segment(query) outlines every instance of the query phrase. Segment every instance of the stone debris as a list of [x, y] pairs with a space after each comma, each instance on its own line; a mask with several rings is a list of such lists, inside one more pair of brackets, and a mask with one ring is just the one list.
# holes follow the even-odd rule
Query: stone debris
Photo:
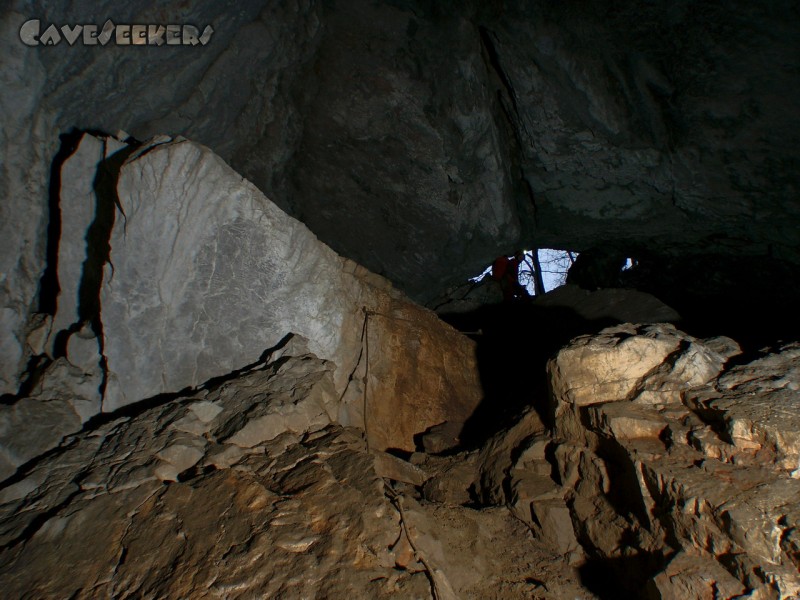
[[426, 472], [413, 464], [391, 454], [379, 451], [373, 451], [375, 461], [374, 466], [376, 473], [382, 478], [405, 483], [418, 487], [423, 486], [429, 477]]
[[[731, 341], [718, 337], [707, 344], [666, 325], [624, 325], [574, 340], [550, 362], [552, 411], [558, 416], [553, 431], [530, 409], [478, 449], [407, 454], [370, 447], [368, 431], [337, 424], [333, 364], [312, 354], [303, 338], [294, 335], [258, 365], [200, 389], [125, 416], [95, 422], [10, 478], [0, 491], [0, 580], [6, 593], [44, 598], [137, 595], [158, 597], [501, 598], [739, 598], [793, 600], [800, 592], [800, 480], [796, 476], [795, 421], [799, 352], [796, 344], [735, 367], [725, 362], [739, 351]], [[778, 406], [784, 418], [770, 421], [764, 407]], [[739, 417], [747, 409], [766, 418]], [[630, 365], [627, 378], [614, 361]]]
[[[424, 499], [418, 491], [431, 474], [453, 473], [458, 464], [472, 464], [472, 478], [460, 476], [461, 487], [476, 480], [475, 458], [429, 456], [418, 466], [387, 453], [368, 449], [363, 430], [321, 421], [319, 409], [331, 400], [332, 365], [308, 353], [293, 357], [284, 350], [275, 352], [265, 363], [230, 379], [128, 416], [109, 420], [68, 438], [64, 444], [7, 482], [0, 492], [0, 582], [7, 597], [63, 598], [125, 597], [438, 598], [595, 598], [578, 584], [575, 569], [554, 557], [548, 545], [534, 539], [505, 506], [482, 510]], [[289, 407], [297, 409], [265, 429], [263, 419]], [[303, 344], [294, 342], [286, 345], [302, 351]]]
[[[800, 407], [796, 390], [800, 388], [800, 352], [795, 344], [746, 364], [726, 368], [727, 359], [739, 353], [735, 343], [723, 337], [705, 341], [690, 337], [666, 325], [625, 325], [575, 339], [548, 364], [556, 426], [549, 460], [556, 474], [560, 499], [566, 502], [577, 539], [591, 564], [606, 565], [606, 577], [619, 577], [638, 564], [638, 576], [629, 580], [628, 595], [641, 586], [653, 598], [794, 598], [800, 594], [800, 556], [797, 552], [796, 532], [800, 523], [800, 481], [796, 478]], [[529, 469], [508, 469], [508, 490], [537, 489]], [[519, 492], [509, 500], [519, 501]]]
[[454, 422], [445, 422], [432, 426], [420, 435], [421, 445], [427, 454], [439, 454], [451, 450], [460, 446], [459, 435], [464, 426], [464, 423]]

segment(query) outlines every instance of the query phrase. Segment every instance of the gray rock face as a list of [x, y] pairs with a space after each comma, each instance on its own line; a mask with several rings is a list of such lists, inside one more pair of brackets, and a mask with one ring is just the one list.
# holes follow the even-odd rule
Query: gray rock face
[[[800, 80], [789, 72], [797, 63], [796, 26], [783, 20], [792, 10], [760, 7], [745, 3], [704, 5], [700, 7], [619, 3], [612, 12], [589, 3], [580, 11], [543, 2], [511, 4], [490, 26], [488, 36], [507, 82], [509, 115], [520, 137], [521, 169], [535, 193], [540, 236], [544, 245], [570, 237], [578, 248], [583, 237], [589, 245], [597, 245], [591, 222], [615, 223], [599, 237], [624, 245], [673, 245], [679, 240], [688, 246], [711, 248], [740, 233], [745, 241], [737, 251], [760, 254], [767, 239], [781, 247], [778, 255], [795, 256], [796, 234], [780, 223], [773, 233], [760, 226], [765, 213], [797, 214], [783, 185], [771, 186], [766, 181], [797, 159], [787, 149], [797, 135], [797, 125], [777, 88], [797, 90]], [[755, 66], [768, 63], [771, 69]]]
[[2, 65], [2, 84], [0, 88], [0, 109], [5, 116], [0, 124], [0, 154], [4, 165], [0, 176], [0, 394], [16, 393], [26, 358], [26, 329], [29, 315], [37, 309], [39, 279], [44, 268], [45, 234], [47, 223], [47, 166], [54, 153], [58, 138], [57, 130], [49, 126], [47, 111], [40, 103], [46, 75], [36, 55], [26, 51], [17, 38], [19, 16], [3, 12], [0, 16], [0, 51], [4, 57]]
[[143, 398], [196, 385], [257, 361], [261, 353], [292, 331], [310, 339], [311, 350], [323, 358], [342, 360], [337, 388], [342, 392], [345, 374], [353, 369], [360, 343], [361, 296], [369, 294], [345, 268], [344, 261], [317, 240], [311, 232], [274, 205], [206, 148], [185, 141], [158, 145], [133, 155], [121, 170], [117, 190], [121, 209], [110, 237], [111, 255], [106, 271], [101, 300], [109, 378], [104, 404], [107, 411]]
[[324, 26], [315, 60], [314, 94], [309, 94], [301, 110], [306, 117], [299, 152], [290, 163], [286, 195], [310, 228], [339, 252], [390, 278], [417, 300], [430, 300], [444, 286], [475, 274], [499, 246], [512, 246], [521, 235], [520, 218], [527, 218], [527, 196], [517, 197], [511, 174], [512, 168], [506, 132], [493, 111], [494, 95], [490, 72], [482, 55], [477, 24], [468, 18], [469, 10], [439, 12], [435, 15], [416, 3], [379, 4], [358, 1], [342, 11], [326, 5], [320, 15]]
[[[97, 258], [91, 255], [101, 252], [101, 244], [92, 239], [98, 235], [94, 232], [102, 226], [103, 212], [101, 195], [105, 192], [98, 189], [98, 175], [101, 164], [117, 152], [127, 148], [125, 144], [112, 137], [99, 138], [91, 135], [82, 135], [76, 142], [75, 152], [61, 165], [60, 178], [59, 214], [51, 217], [59, 219], [61, 232], [58, 241], [58, 252], [53, 266], [58, 278], [59, 291], [56, 310], [47, 342], [47, 351], [52, 357], [57, 351], [64, 352], [63, 348], [55, 349], [58, 337], [65, 337], [59, 343], [66, 346], [77, 329], [90, 322], [96, 309], [89, 306], [96, 291], [98, 282], [91, 282], [92, 277], [97, 277], [97, 268], [90, 263]], [[95, 344], [95, 356], [98, 349]]]
[[[60, 214], [65, 229], [59, 241], [56, 272], [60, 290], [54, 317], [39, 315], [27, 338], [31, 351], [45, 367], [39, 385], [4, 411], [0, 451], [7, 453], [0, 474], [5, 479], [21, 464], [56, 445], [101, 410], [107, 413], [136, 402], [196, 387], [261, 361], [264, 353], [292, 334], [307, 338], [310, 351], [334, 364], [329, 398], [299, 408], [289, 403], [264, 414], [250, 415], [250, 427], [240, 434], [243, 444], [260, 442], [293, 421], [312, 417], [325, 425], [332, 420], [368, 429], [368, 442], [374, 449], [399, 448], [414, 450], [414, 435], [444, 421], [464, 422], [481, 399], [474, 343], [404, 297], [385, 280], [340, 257], [204, 146], [162, 136], [137, 149], [114, 139], [84, 135], [76, 141], [76, 151], [63, 163]], [[31, 397], [51, 402], [37, 425], [44, 432], [27, 449], [19, 415], [29, 415]]]
[[[455, 417], [465, 420], [480, 398], [472, 343], [392, 290], [388, 282], [368, 274], [321, 243], [305, 226], [287, 215], [206, 148], [183, 140], [138, 150], [121, 169], [117, 190], [120, 210], [110, 237], [111, 254], [100, 296], [108, 377], [104, 400], [105, 412], [141, 399], [194, 386], [257, 361], [262, 353], [291, 332], [307, 337], [311, 352], [336, 364], [334, 384], [337, 393], [353, 404], [342, 417], [347, 422], [373, 422], [375, 434], [368, 440], [380, 447], [408, 447], [417, 431], [410, 427], [428, 420], [427, 426]], [[367, 390], [348, 388], [358, 368], [364, 369]], [[361, 397], [376, 395], [365, 417]], [[407, 372], [416, 372], [421, 376], [409, 381]], [[398, 420], [397, 410], [410, 412]]]

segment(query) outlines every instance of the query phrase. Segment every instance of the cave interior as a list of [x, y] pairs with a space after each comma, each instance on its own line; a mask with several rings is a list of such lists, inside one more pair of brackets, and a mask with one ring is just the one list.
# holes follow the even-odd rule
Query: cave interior
[[[0, 424], [0, 583], [17, 598], [96, 597], [771, 598], [800, 598], [800, 151], [800, 9], [796, 2], [610, 0], [606, 2], [365, 0], [50, 2], [15, 0], [2, 9], [0, 228], [4, 296]], [[505, 300], [486, 267], [521, 248], [567, 251], [574, 257], [564, 287]], [[174, 24], [214, 28], [202, 42], [134, 45], [119, 36], [126, 24]], [[109, 18], [117, 29], [109, 44], [70, 42], [63, 26], [103, 25]], [[22, 30], [38, 18], [38, 42], [25, 44]], [[53, 23], [56, 43], [40, 41]]]

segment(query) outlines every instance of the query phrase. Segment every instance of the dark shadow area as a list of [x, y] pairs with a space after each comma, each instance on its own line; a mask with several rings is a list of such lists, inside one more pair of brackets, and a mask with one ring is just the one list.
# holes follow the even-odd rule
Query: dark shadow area
[[777, 258], [715, 255], [689, 256], [666, 259], [645, 254], [636, 257], [636, 266], [620, 274], [620, 285], [632, 287], [652, 294], [678, 311], [682, 317], [680, 328], [693, 336], [701, 338], [723, 335], [735, 339], [746, 354], [734, 360], [740, 363], [753, 360], [762, 348], [777, 348], [783, 343], [800, 340], [800, 321], [795, 314], [800, 302], [800, 267]]
[[392, 455], [405, 461], [410, 461], [411, 457], [414, 453], [414, 452], [398, 448], [388, 448], [383, 451], [388, 454]]
[[[636, 468], [630, 453], [613, 438], [599, 437], [596, 453], [603, 461], [609, 481], [607, 493], [598, 489], [598, 494], [602, 493], [612, 506], [617, 514], [624, 516], [633, 516], [643, 528], [647, 528], [650, 516], [641, 494]], [[588, 414], [587, 410], [581, 410], [581, 418], [586, 429], [592, 429], [588, 423]]]
[[[568, 280], [586, 290], [593, 291], [610, 287], [631, 289], [651, 294], [678, 312], [682, 317], [675, 327], [699, 339], [723, 335], [733, 339], [742, 347], [742, 354], [732, 359], [727, 367], [749, 362], [762, 355], [765, 349], [777, 350], [783, 344], [800, 339], [800, 320], [795, 318], [796, 307], [800, 305], [800, 267], [775, 259], [751, 257], [700, 256], [663, 258], [612, 249], [586, 251], [579, 256], [569, 273]], [[468, 332], [477, 344], [478, 365], [484, 398], [465, 425], [460, 436], [462, 447], [477, 448], [497, 432], [513, 424], [522, 411], [533, 405], [548, 428], [553, 426], [546, 372], [547, 361], [577, 335], [592, 334], [620, 322], [609, 318], [590, 320], [583, 318], [570, 308], [541, 306], [526, 297], [509, 302], [483, 306], [471, 312], [443, 315], [442, 319], [461, 331]], [[626, 267], [626, 256], [632, 256], [631, 267]]]
[[591, 558], [579, 568], [580, 582], [593, 593], [603, 600], [642, 600], [647, 597], [645, 593], [646, 582], [663, 569], [668, 561], [661, 553], [641, 552], [630, 556], [614, 558]]
[[95, 216], [85, 235], [86, 247], [86, 256], [82, 266], [82, 272], [78, 290], [78, 320], [65, 330], [58, 332], [55, 338], [53, 353], [55, 357], [66, 356], [66, 349], [70, 336], [80, 330], [84, 323], [89, 323], [101, 345], [103, 344], [100, 298], [102, 288], [104, 268], [110, 257], [110, 240], [118, 208], [122, 213], [117, 191], [117, 184], [122, 166], [129, 156], [136, 150], [136, 146], [129, 146], [120, 150], [99, 163], [93, 185], [95, 196]]
[[58, 280], [58, 254], [61, 235], [61, 210], [60, 205], [61, 183], [61, 173], [63, 165], [76, 150], [84, 132], [78, 130], [73, 130], [59, 136], [61, 144], [51, 164], [48, 188], [48, 221], [46, 243], [46, 266], [40, 281], [38, 312], [54, 315], [57, 308], [57, 299], [60, 288]]
[[47, 368], [53, 362], [50, 358], [44, 355], [30, 356], [28, 361], [21, 377], [21, 382], [16, 394], [7, 393], [0, 396], [0, 405], [12, 405], [16, 403], [20, 400], [29, 396], [40, 381]]
[[[95, 216], [85, 235], [86, 251], [78, 292], [78, 320], [66, 329], [55, 332], [52, 351], [52, 358], [65, 357], [70, 336], [80, 330], [85, 323], [89, 323], [98, 340], [102, 351], [103, 341], [100, 298], [102, 288], [104, 268], [110, 257], [110, 239], [114, 224], [117, 209], [122, 210], [117, 191], [117, 184], [122, 166], [127, 159], [138, 147], [138, 142], [131, 137], [125, 141], [130, 144], [104, 159], [98, 164], [93, 186], [95, 194]], [[46, 241], [45, 266], [39, 285], [38, 313], [56, 315], [61, 288], [59, 278], [59, 252], [62, 235], [62, 171], [65, 164], [77, 150], [84, 135], [89, 134], [105, 141], [109, 135], [99, 131], [74, 129], [60, 135], [61, 145], [51, 164], [48, 192], [48, 221]], [[6, 394], [0, 398], [1, 404], [12, 404], [30, 394], [51, 361], [47, 356], [31, 356], [21, 377], [22, 382], [16, 395]], [[104, 394], [105, 376], [99, 393]], [[101, 368], [105, 374], [105, 357]]]
[[[55, 315], [58, 305], [58, 297], [60, 290], [58, 271], [58, 257], [62, 231], [61, 206], [61, 178], [63, 165], [76, 152], [84, 131], [74, 129], [59, 136], [60, 146], [50, 165], [48, 186], [47, 221], [45, 253], [45, 267], [39, 282], [37, 313]], [[41, 375], [50, 363], [49, 357], [32, 356], [28, 360], [26, 367], [20, 377], [21, 382], [16, 394], [7, 393], [0, 396], [0, 404], [12, 405], [20, 399], [28, 396], [40, 379]]]
[[549, 428], [554, 424], [548, 400], [546, 368], [547, 361], [576, 335], [595, 333], [616, 322], [607, 319], [588, 321], [569, 309], [537, 306], [526, 300], [520, 300], [515, 302], [486, 306], [470, 313], [443, 316], [443, 320], [462, 331], [481, 332], [471, 337], [476, 341], [479, 373], [484, 396], [476, 410], [466, 422], [460, 434], [461, 445], [466, 448], [477, 448], [497, 432], [513, 424], [520, 413], [532, 405]]

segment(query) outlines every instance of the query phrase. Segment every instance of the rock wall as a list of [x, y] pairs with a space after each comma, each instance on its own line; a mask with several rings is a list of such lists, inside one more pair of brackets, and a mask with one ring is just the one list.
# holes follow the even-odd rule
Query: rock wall
[[[779, 259], [799, 263], [796, 208], [798, 127], [791, 101], [798, 91], [796, 6], [781, 2], [767, 6], [744, 2], [642, 6], [627, 0], [607, 10], [585, 1], [571, 7], [542, 2], [432, 4], [412, 1], [385, 3], [248, 0], [235, 6], [212, 2], [172, 7], [148, 0], [124, 3], [52, 4], [20, 0], [0, 13], [3, 60], [0, 105], [5, 113], [0, 139], [6, 169], [0, 174], [3, 301], [0, 382], [2, 393], [17, 393], [26, 358], [28, 316], [37, 309], [48, 225], [48, 171], [59, 150], [59, 135], [73, 130], [128, 131], [140, 140], [165, 131], [203, 142], [340, 253], [385, 276], [418, 301], [426, 301], [481, 271], [499, 253], [520, 245], [585, 248], [612, 244], [623, 251], [649, 250], [656, 257], [746, 254], [756, 259], [741, 278], [764, 279], [757, 261]], [[18, 37], [21, 24], [31, 18], [58, 25], [94, 22], [103, 14], [121, 23], [196, 23], [215, 27], [211, 41], [203, 47], [25, 46]]]
[[530, 597], [530, 591], [544, 592], [543, 600], [592, 596], [584, 592], [568, 565], [553, 559], [552, 549], [528, 535], [524, 526], [504, 507], [479, 511], [448, 502], [424, 502], [407, 482], [409, 473], [421, 484], [432, 474], [366, 443], [363, 430], [331, 424], [339, 398], [333, 386], [334, 365], [311, 354], [297, 335], [259, 364], [231, 379], [151, 407], [134, 416], [119, 417], [80, 434], [0, 488], [0, 583], [6, 596], [47, 598], [143, 595], [158, 597], [219, 597], [436, 598]]
[[464, 422], [482, 398], [473, 343], [392, 288], [390, 283], [336, 254], [205, 147], [182, 139], [159, 138], [140, 147], [86, 134], [76, 141], [76, 151], [64, 163], [60, 218], [65, 226], [54, 266], [60, 289], [55, 317], [45, 319], [30, 337], [43, 340], [37, 361], [49, 361], [30, 397], [48, 400], [56, 415], [70, 414], [30, 445], [16, 439], [32, 426], [23, 424], [30, 398], [24, 397], [2, 408], [4, 476], [61, 440], [99, 412], [109, 413], [132, 404], [197, 387], [261, 361], [264, 353], [292, 333], [305, 337], [312, 353], [333, 364], [333, 388], [339, 400], [333, 410], [340, 422], [368, 428], [373, 447], [415, 450], [414, 435], [444, 421]]

